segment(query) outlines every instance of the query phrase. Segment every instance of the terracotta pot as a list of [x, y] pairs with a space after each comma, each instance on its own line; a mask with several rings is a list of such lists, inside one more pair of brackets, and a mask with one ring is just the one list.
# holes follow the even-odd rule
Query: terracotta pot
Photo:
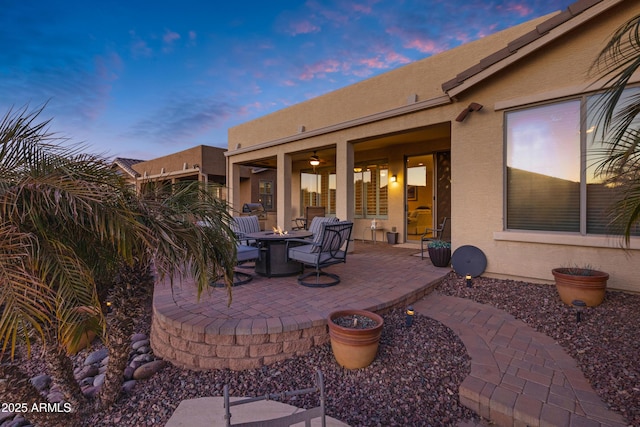
[[581, 300], [585, 302], [587, 306], [598, 306], [604, 299], [606, 291], [606, 284], [610, 274], [595, 270], [588, 270], [589, 274], [580, 274], [570, 273], [576, 269], [562, 268], [557, 268], [552, 270], [555, 280], [558, 293], [562, 301], [566, 304], [571, 305], [574, 300]]
[[437, 267], [448, 267], [451, 259], [451, 248], [436, 248], [428, 247], [428, 251], [430, 259], [433, 265]]
[[[382, 317], [375, 313], [369, 311], [353, 309], [354, 310], [341, 310], [330, 313], [328, 318], [329, 332], [332, 349], [337, 363], [347, 369], [356, 369], [366, 367], [375, 359], [384, 322]], [[376, 325], [370, 328], [360, 329], [340, 326], [334, 323], [333, 320], [341, 317], [354, 315], [364, 316], [375, 321]]]

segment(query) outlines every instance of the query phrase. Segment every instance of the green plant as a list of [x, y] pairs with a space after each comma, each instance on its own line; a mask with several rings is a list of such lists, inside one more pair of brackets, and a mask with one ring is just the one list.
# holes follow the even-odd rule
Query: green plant
[[445, 248], [449, 249], [451, 248], [451, 244], [452, 243], [441, 240], [430, 240], [427, 245], [428, 248]]

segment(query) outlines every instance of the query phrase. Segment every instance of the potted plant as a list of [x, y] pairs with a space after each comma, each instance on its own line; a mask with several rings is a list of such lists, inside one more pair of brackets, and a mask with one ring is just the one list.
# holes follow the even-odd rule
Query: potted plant
[[394, 245], [398, 243], [398, 234], [397, 230], [395, 226], [393, 226], [390, 232], [387, 232], [387, 239], [389, 244], [394, 244]]
[[552, 273], [555, 279], [556, 288], [561, 299], [565, 304], [572, 305], [574, 300], [581, 300], [588, 306], [597, 306], [602, 302], [605, 296], [607, 281], [610, 274], [588, 267], [565, 267], [552, 269]]
[[446, 267], [449, 265], [451, 258], [451, 243], [441, 240], [431, 240], [427, 242], [427, 247], [430, 259], [433, 265], [437, 267]]
[[351, 310], [340, 310], [331, 312], [328, 317], [329, 332], [332, 350], [338, 364], [347, 369], [356, 369], [368, 366], [375, 358], [377, 351], [384, 321], [380, 315], [369, 311], [353, 309]]

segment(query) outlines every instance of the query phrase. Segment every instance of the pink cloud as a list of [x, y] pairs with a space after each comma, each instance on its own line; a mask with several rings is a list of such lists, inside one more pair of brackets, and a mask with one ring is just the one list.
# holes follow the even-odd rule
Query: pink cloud
[[440, 52], [444, 50], [443, 46], [438, 46], [434, 41], [430, 40], [414, 39], [404, 43], [404, 47], [414, 49], [424, 53], [430, 53], [432, 54]]
[[327, 73], [333, 73], [339, 71], [341, 67], [341, 65], [339, 61], [332, 59], [328, 59], [326, 60], [320, 61], [310, 65], [306, 66], [302, 73], [299, 77], [302, 80], [310, 80], [316, 77], [325, 77]]
[[510, 12], [514, 12], [523, 17], [529, 15], [533, 13], [533, 8], [532, 10], [529, 6], [522, 4], [515, 4], [513, 5], [509, 5], [504, 9]]
[[317, 26], [308, 21], [304, 20], [305, 21], [296, 22], [291, 24], [289, 32], [291, 35], [306, 34], [315, 33], [320, 31], [320, 27]]
[[168, 30], [164, 33], [163, 40], [166, 44], [172, 44], [175, 40], [179, 40], [181, 37], [178, 33]]

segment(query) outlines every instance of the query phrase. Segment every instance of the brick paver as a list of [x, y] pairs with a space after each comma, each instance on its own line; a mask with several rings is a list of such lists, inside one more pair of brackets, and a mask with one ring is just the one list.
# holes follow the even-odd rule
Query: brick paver
[[476, 303], [470, 300], [441, 295], [434, 291], [413, 305], [417, 312], [435, 319], [452, 329], [462, 340], [471, 358], [471, 373], [460, 386], [460, 399], [463, 404], [500, 426], [626, 426], [623, 417], [609, 410], [593, 390], [576, 364], [557, 343], [505, 312], [490, 306]]
[[[460, 402], [497, 426], [625, 426], [623, 417], [610, 411], [593, 390], [576, 364], [551, 338], [539, 333], [507, 313], [469, 300], [429, 293], [450, 270], [432, 266], [429, 260], [414, 256], [419, 249], [394, 248], [385, 244], [365, 244], [358, 242], [346, 263], [328, 267], [343, 278], [339, 285], [329, 288], [307, 288], [298, 285], [295, 277], [273, 278], [254, 277], [253, 282], [233, 289], [233, 303], [228, 307], [226, 290], [213, 288], [197, 301], [193, 282], [175, 283], [172, 291], [168, 285], [158, 284], [154, 293], [154, 312], [152, 328], [152, 345], [156, 354], [178, 365], [196, 369], [247, 369], [272, 363], [308, 351], [312, 346], [327, 343], [326, 318], [331, 311], [343, 308], [360, 308], [378, 312], [412, 303], [418, 313], [434, 318], [453, 330], [462, 340], [471, 358], [471, 372], [459, 388]], [[479, 427], [471, 422], [463, 422], [458, 427]]]

